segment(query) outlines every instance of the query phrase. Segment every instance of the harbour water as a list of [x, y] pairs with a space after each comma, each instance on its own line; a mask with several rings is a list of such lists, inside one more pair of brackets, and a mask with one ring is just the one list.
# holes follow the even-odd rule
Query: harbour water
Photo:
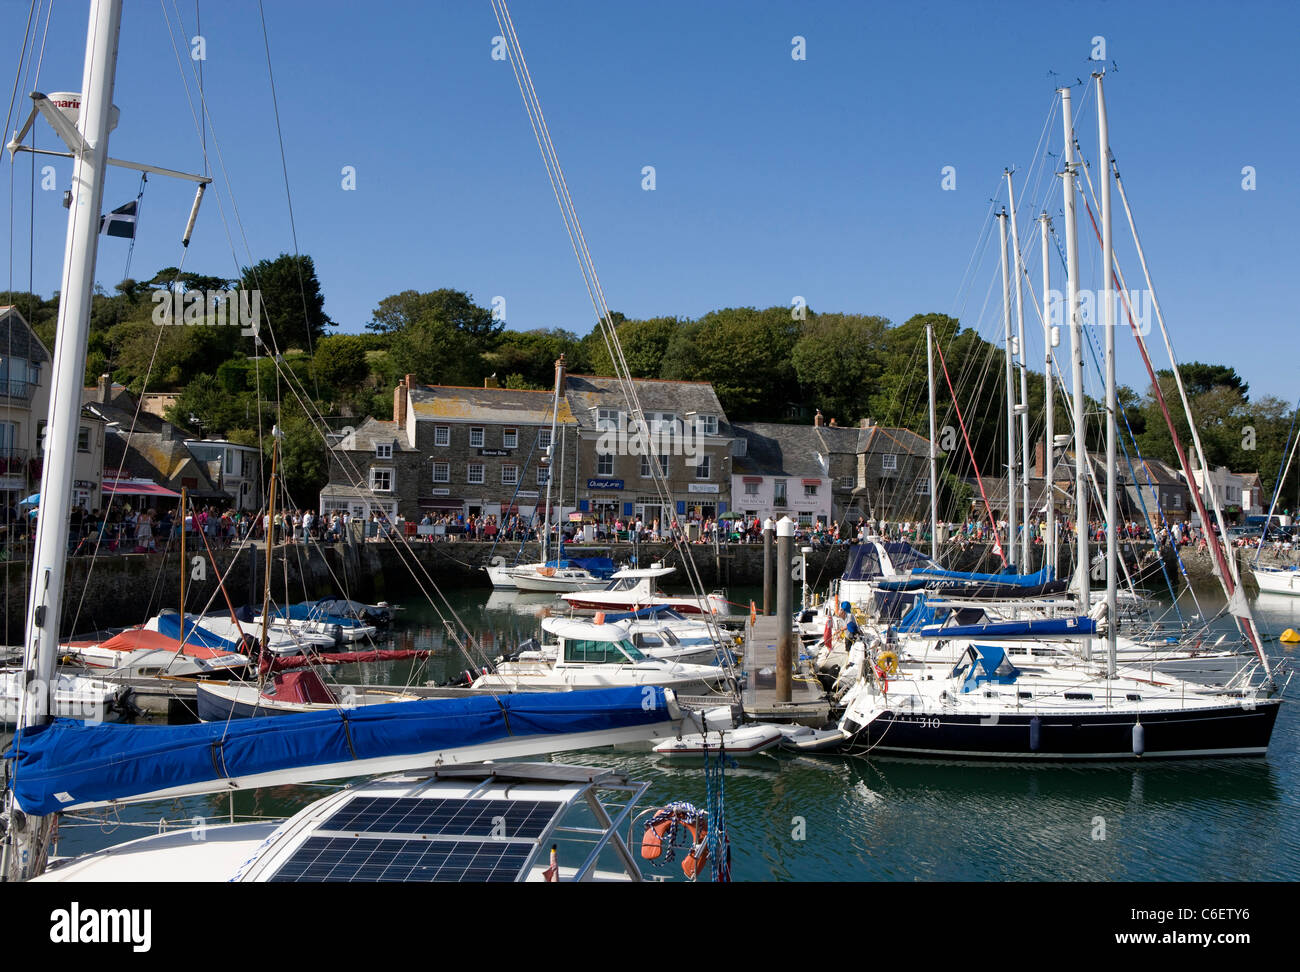
[[[1005, 766], [820, 756], [765, 755], [741, 761], [725, 774], [725, 805], [734, 879], [749, 881], [1230, 881], [1295, 880], [1300, 874], [1300, 685], [1289, 686], [1267, 757], [1099, 766]], [[159, 821], [220, 823], [232, 810], [231, 800], [220, 796], [134, 806], [109, 822], [65, 819], [57, 853], [76, 854], [156, 831]], [[413, 672], [409, 663], [367, 664], [336, 672], [338, 681], [389, 684], [444, 679], [468, 666], [446, 637], [432, 609], [412, 593], [392, 636], [396, 646], [434, 649], [426, 667]], [[535, 634], [548, 596], [519, 599], [475, 589], [448, 592], [450, 605], [493, 653]], [[651, 783], [642, 808], [682, 799], [704, 807], [708, 795], [701, 765], [673, 765], [650, 753], [601, 750], [561, 755], [561, 761], [610, 767]], [[296, 786], [235, 795], [234, 814], [284, 817], [322, 794], [321, 788]], [[1300, 629], [1300, 598], [1268, 597], [1256, 602], [1257, 618], [1273, 637], [1289, 626]], [[1220, 597], [1198, 590], [1201, 610], [1212, 616], [1223, 604]], [[1269, 653], [1287, 659], [1293, 652], [1273, 639]], [[681, 881], [679, 866], [670, 864], [657, 873]], [[756, 592], [736, 589], [730, 596], [745, 604]], [[1215, 624], [1230, 631], [1228, 619]]]

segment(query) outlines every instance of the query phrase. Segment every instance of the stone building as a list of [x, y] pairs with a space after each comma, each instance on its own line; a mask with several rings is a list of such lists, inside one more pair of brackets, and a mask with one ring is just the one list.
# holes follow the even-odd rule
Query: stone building
[[[330, 447], [330, 480], [320, 493], [321, 510], [345, 509], [362, 517], [375, 510], [414, 521], [426, 513], [507, 517], [517, 512], [527, 517], [540, 515], [550, 474], [562, 479], [576, 452], [575, 421], [563, 396], [556, 407], [554, 392], [483, 387], [479, 388], [417, 384], [409, 374], [394, 391], [394, 420], [369, 419], [337, 439]], [[552, 501], [565, 515], [573, 508], [557, 495]]]
[[[709, 383], [634, 378], [636, 394], [644, 414], [646, 433], [640, 436], [622, 387], [617, 378], [565, 375], [563, 389], [579, 439], [571, 494], [566, 487], [566, 501], [571, 501], [581, 515], [603, 522], [638, 516], [647, 524], [685, 523], [693, 519], [715, 518], [729, 510], [733, 432], [714, 390]], [[642, 442], [657, 456], [668, 495], [663, 495], [657, 486], [651, 459]]]
[[[43, 463], [45, 426], [47, 422], [50, 397], [50, 353], [15, 306], [0, 306], [0, 500], [6, 508], [15, 508], [20, 501], [39, 490]], [[104, 421], [83, 407], [74, 468], [73, 503], [91, 510], [98, 508], [102, 501], [102, 475], [105, 433]]]
[[833, 499], [830, 455], [820, 427], [762, 423], [734, 423], [733, 427], [744, 449], [737, 449], [733, 461], [731, 488], [733, 510], [744, 514], [746, 520], [791, 517], [801, 526], [831, 525]]

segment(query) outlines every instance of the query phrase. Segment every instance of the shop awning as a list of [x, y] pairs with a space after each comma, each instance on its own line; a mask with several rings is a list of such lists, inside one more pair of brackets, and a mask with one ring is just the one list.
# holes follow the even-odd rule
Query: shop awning
[[746, 484], [761, 484], [763, 481], [763, 477], [747, 476], [742, 477], [742, 482]]
[[146, 496], [166, 498], [179, 498], [180, 494], [147, 480], [139, 479], [125, 479], [121, 480], [105, 477], [102, 486], [103, 492], [106, 496], [111, 494], [124, 495]]

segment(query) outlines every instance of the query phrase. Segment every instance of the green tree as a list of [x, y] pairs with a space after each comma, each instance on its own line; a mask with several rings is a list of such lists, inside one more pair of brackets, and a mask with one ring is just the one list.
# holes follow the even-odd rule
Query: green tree
[[451, 327], [467, 340], [476, 353], [492, 350], [505, 325], [493, 319], [492, 312], [474, 303], [472, 296], [462, 291], [444, 288], [430, 292], [407, 290], [382, 299], [373, 313], [372, 320], [365, 326], [370, 330], [383, 334], [395, 335], [421, 321], [436, 319]]
[[364, 343], [359, 337], [352, 335], [335, 335], [324, 338], [317, 344], [312, 363], [312, 371], [317, 380], [326, 386], [345, 393], [357, 391], [370, 373]]
[[282, 254], [273, 260], [263, 260], [252, 267], [243, 269], [241, 288], [260, 291], [263, 333], [261, 337], [269, 348], [280, 351], [295, 347], [310, 351], [327, 330], [336, 325], [324, 312], [324, 297], [311, 256]]
[[[637, 320], [624, 320], [616, 325], [616, 332], [631, 376], [635, 378], [660, 378], [663, 362], [673, 338], [686, 322], [674, 316]], [[589, 349], [591, 371], [599, 375], [614, 375], [614, 369], [602, 327], [593, 331]]]
[[831, 313], [810, 315], [792, 352], [791, 360], [807, 400], [827, 414], [852, 423], [867, 414], [869, 395], [879, 382], [884, 370], [883, 352], [889, 321], [882, 317], [852, 314]]

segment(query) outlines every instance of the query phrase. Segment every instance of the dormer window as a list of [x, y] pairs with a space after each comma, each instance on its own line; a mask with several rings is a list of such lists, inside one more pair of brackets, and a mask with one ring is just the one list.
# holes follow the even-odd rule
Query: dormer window
[[598, 430], [603, 430], [616, 431], [620, 428], [621, 422], [621, 414], [619, 410], [614, 408], [599, 408], [597, 411], [597, 421], [596, 426]]
[[697, 415], [695, 418], [695, 426], [697, 434], [706, 435], [718, 435], [718, 418], [714, 415]]
[[375, 450], [376, 459], [391, 459], [393, 454], [393, 444], [391, 443], [376, 443]]

